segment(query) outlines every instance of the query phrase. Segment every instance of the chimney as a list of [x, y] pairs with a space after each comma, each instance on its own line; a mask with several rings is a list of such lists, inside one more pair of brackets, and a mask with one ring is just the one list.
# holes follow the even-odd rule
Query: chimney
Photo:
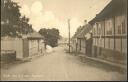
[[84, 20], [85, 26], [87, 24], [87, 20]]

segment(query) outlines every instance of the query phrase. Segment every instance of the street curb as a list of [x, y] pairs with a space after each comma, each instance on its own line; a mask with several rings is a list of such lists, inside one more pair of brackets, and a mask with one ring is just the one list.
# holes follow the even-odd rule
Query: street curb
[[90, 59], [94, 61], [95, 61], [106, 64], [119, 68], [126, 70], [127, 70], [127, 66], [120, 64], [115, 63], [107, 61], [102, 59], [89, 57], [84, 55], [79, 55], [77, 56], [82, 57]]
[[38, 53], [38, 55], [34, 55], [30, 57], [27, 57], [19, 60], [23, 61], [31, 61], [33, 59], [37, 58], [41, 56], [44, 56], [44, 52], [43, 54]]

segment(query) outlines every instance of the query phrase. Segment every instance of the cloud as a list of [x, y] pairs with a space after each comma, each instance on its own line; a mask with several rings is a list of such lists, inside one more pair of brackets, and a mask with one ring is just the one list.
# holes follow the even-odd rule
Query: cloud
[[20, 12], [23, 14], [21, 15], [26, 15], [27, 17], [30, 16], [30, 11], [29, 7], [25, 4], [24, 4], [21, 9]]
[[33, 24], [33, 28], [37, 31], [41, 28], [43, 27], [47, 27], [52, 28], [53, 27], [57, 27], [58, 21], [58, 20], [51, 11], [48, 11], [44, 12], [38, 15], [32, 14], [30, 22], [31, 23]]
[[[111, 1], [112, 0], [90, 0], [82, 0], [78, 1], [70, 0], [71, 2], [71, 4], [65, 0], [56, 0], [58, 1], [50, 0], [23, 0], [12, 0], [19, 3], [18, 4], [22, 7], [21, 10], [22, 15], [26, 15], [29, 19], [30, 17], [30, 22], [28, 23], [32, 24], [33, 28], [37, 31], [41, 28], [43, 27], [50, 28], [56, 27], [57, 28], [60, 30], [60, 34], [62, 34], [64, 36], [68, 37], [68, 30], [67, 19], [65, 18], [71, 18], [71, 34], [72, 35], [74, 34], [76, 30], [79, 26], [79, 25], [83, 25], [83, 20], [87, 19], [87, 21], [89, 21], [93, 18], [95, 17], [96, 13], [97, 13], [104, 8], [105, 5]], [[43, 2], [45, 5], [45, 7], [44, 8]], [[45, 10], [43, 9], [45, 8]], [[55, 14], [56, 12], [56, 16]], [[74, 17], [72, 18], [70, 17]], [[59, 17], [61, 18], [58, 18]]]
[[54, 20], [55, 18], [54, 14], [52, 14], [54, 13], [50, 11], [46, 11], [44, 14], [44, 20], [47, 21]]
[[41, 2], [40, 1], [36, 1], [32, 4], [31, 9], [31, 13], [32, 13], [37, 15], [41, 13], [43, 9], [43, 6]]
[[[52, 11], [44, 11], [42, 2], [38, 1], [34, 1], [36, 2], [33, 2], [31, 6], [29, 4], [29, 6], [25, 4], [23, 5], [22, 6], [21, 10], [20, 10], [22, 14], [27, 16], [29, 19], [30, 17], [30, 19], [29, 23], [32, 24], [33, 30], [34, 28], [37, 32], [38, 31], [42, 28], [56, 28], [60, 30], [60, 35], [65, 36], [63, 37], [68, 37], [68, 25], [67, 21], [60, 21], [59, 18], [56, 17]], [[71, 19], [71, 23], [70, 21], [71, 29], [71, 36], [74, 34], [78, 26], [82, 24], [78, 19], [79, 18], [74, 18], [76, 17], [72, 18]]]
[[74, 34], [76, 30], [79, 26], [85, 24], [83, 22], [85, 21], [80, 21], [79, 19], [74, 17], [75, 18], [72, 18], [70, 22], [71, 30], [71, 34], [72, 32], [71, 36], [74, 35]]

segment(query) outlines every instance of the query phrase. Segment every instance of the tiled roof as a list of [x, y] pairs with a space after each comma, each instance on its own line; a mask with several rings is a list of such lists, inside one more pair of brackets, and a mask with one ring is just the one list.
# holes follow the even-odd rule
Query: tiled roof
[[32, 32], [34, 33], [30, 33], [27, 38], [34, 38], [32, 39], [37, 38], [44, 38], [42, 35], [37, 32]]
[[115, 13], [124, 11], [125, 9], [126, 11], [127, 6], [126, 8], [127, 2], [127, 0], [112, 0], [99, 14], [97, 14], [95, 18], [94, 18], [89, 22], [90, 24], [95, 22], [96, 21], [103, 19], [106, 17], [113, 16]]
[[75, 33], [71, 39], [77, 38], [77, 35], [84, 29], [83, 25], [82, 28], [80, 30]]

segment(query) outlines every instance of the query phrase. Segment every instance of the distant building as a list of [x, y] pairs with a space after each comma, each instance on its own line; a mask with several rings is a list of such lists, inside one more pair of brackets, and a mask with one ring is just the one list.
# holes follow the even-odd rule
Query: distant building
[[91, 56], [91, 54], [92, 50], [91, 52], [92, 47], [91, 49], [92, 41], [91, 30], [92, 28], [90, 24], [85, 24], [87, 25], [82, 26], [81, 30], [72, 37], [72, 40], [73, 52], [81, 53], [86, 55]]

